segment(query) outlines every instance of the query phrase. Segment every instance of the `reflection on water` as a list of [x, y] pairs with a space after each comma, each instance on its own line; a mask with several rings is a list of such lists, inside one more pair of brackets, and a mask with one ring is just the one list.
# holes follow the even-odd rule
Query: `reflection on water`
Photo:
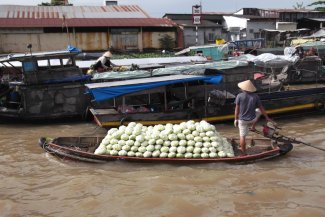
[[[325, 192], [325, 152], [303, 145], [295, 145], [294, 150], [283, 158], [246, 165], [236, 165], [220, 163], [181, 165], [120, 162], [111, 162], [104, 164], [90, 164], [60, 160], [44, 152], [37, 144], [39, 136], [75, 136], [104, 135], [106, 131], [97, 127], [92, 123], [65, 122], [67, 123], [27, 124], [0, 124], [0, 181], [0, 204], [1, 216], [108, 216], [116, 217], [133, 216], [163, 216], [167, 217], [184, 216], [325, 216], [324, 200]], [[301, 117], [276, 120], [282, 128], [282, 133], [296, 138], [320, 147], [325, 148], [325, 115]], [[233, 128], [232, 123], [216, 125], [222, 135], [229, 137], [237, 136], [237, 129]]]

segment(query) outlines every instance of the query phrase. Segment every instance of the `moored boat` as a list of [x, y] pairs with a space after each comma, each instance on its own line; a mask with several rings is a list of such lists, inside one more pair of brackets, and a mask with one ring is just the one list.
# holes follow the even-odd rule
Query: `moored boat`
[[0, 110], [0, 118], [6, 118], [24, 120], [32, 120], [60, 118], [76, 116], [82, 116], [86, 110], [88, 101], [86, 96], [84, 95], [85, 89], [84, 83], [90, 79], [90, 76], [84, 75], [80, 69], [75, 63], [75, 56], [80, 52], [72, 48], [68, 50], [47, 52], [38, 52], [22, 54], [11, 54], [0, 58], [1, 69]]
[[[87, 88], [93, 99], [91, 111], [97, 124], [103, 127], [112, 127], [131, 122], [139, 122], [145, 125], [163, 124], [170, 123], [179, 123], [191, 119], [196, 121], [203, 120], [210, 122], [218, 122], [233, 119], [234, 107], [234, 99], [239, 90], [233, 88], [227, 89], [229, 85], [223, 81], [225, 75], [219, 74], [209, 76], [181, 75], [164, 76], [155, 78], [137, 79], [126, 81], [86, 84]], [[291, 86], [289, 90], [281, 90], [258, 93], [264, 106], [269, 114], [275, 114], [305, 110], [316, 109], [324, 110], [325, 94], [325, 85], [321, 84], [315, 85]], [[239, 83], [235, 80], [232, 80], [230, 84]], [[246, 80], [242, 78], [238, 76], [239, 79]]]
[[47, 152], [55, 156], [63, 159], [95, 163], [102, 163], [119, 160], [134, 162], [145, 162], [178, 163], [215, 163], [219, 162], [236, 163], [250, 163], [258, 161], [272, 159], [285, 155], [293, 149], [292, 143], [288, 142], [275, 142], [274, 140], [266, 139], [257, 139], [247, 140], [250, 146], [247, 150], [247, 155], [242, 155], [238, 147], [239, 145], [239, 141], [235, 139], [229, 139], [234, 151], [234, 157], [214, 158], [160, 158], [148, 157], [150, 158], [140, 157], [116, 156], [105, 154], [99, 155], [94, 153], [96, 149], [100, 144], [104, 137], [59, 137], [52, 139], [42, 137], [39, 141], [39, 145]]

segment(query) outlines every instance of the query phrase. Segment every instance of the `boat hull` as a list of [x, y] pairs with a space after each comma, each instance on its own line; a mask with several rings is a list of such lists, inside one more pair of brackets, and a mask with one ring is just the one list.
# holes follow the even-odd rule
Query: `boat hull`
[[[107, 112], [112, 109], [90, 109], [95, 121], [99, 126], [107, 128], [120, 126], [124, 124], [125, 125], [131, 122], [139, 122], [145, 125], [151, 125], [171, 123], [175, 124], [190, 120], [198, 121], [203, 120], [214, 123], [232, 120], [234, 117], [234, 110], [235, 108], [234, 99], [227, 99], [224, 105], [209, 105], [206, 107], [198, 107], [194, 109], [190, 108], [178, 110], [172, 110], [165, 112], [130, 113]], [[285, 114], [295, 112], [299, 112], [311, 110], [313, 111], [320, 110], [324, 111], [325, 101], [325, 88], [310, 88], [312, 89], [297, 90], [276, 92], [259, 94], [263, 105], [265, 108], [268, 114]]]
[[58, 119], [68, 117], [81, 117], [85, 114], [89, 100], [88, 96], [84, 94], [85, 90], [84, 83], [74, 83], [50, 84], [35, 85], [33, 86], [27, 85], [20, 85], [21, 103], [12, 105], [8, 101], [6, 106], [0, 106], [0, 118], [6, 119], [29, 120], [43, 120]]
[[101, 155], [95, 155], [94, 152], [104, 137], [59, 137], [52, 140], [53, 139], [40, 138], [39, 145], [46, 151], [59, 158], [67, 160], [72, 160], [93, 163], [102, 163], [119, 160], [123, 161], [138, 162], [174, 163], [211, 163], [215, 162], [242, 163], [250, 163], [258, 161], [276, 158], [285, 155], [293, 149], [293, 145], [289, 143], [274, 144], [274, 141], [267, 139], [256, 139], [249, 142], [254, 145], [251, 148], [247, 149], [247, 155], [241, 156], [238, 147], [238, 141], [234, 139], [230, 140], [233, 146], [235, 154], [235, 157], [217, 158], [154, 158], [132, 157], [121, 156]]

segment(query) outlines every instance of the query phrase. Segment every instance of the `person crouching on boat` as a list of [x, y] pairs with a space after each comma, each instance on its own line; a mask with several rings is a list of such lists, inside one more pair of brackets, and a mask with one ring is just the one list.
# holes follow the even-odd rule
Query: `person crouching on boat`
[[240, 145], [242, 154], [246, 155], [246, 137], [249, 131], [249, 127], [251, 127], [251, 130], [255, 130], [255, 126], [262, 113], [267, 121], [271, 121], [266, 112], [264, 108], [258, 95], [255, 93], [256, 89], [252, 82], [249, 80], [248, 80], [238, 83], [238, 87], [243, 91], [237, 95], [235, 102], [236, 105], [235, 110], [235, 115], [234, 126], [239, 128], [240, 140]]
[[95, 64], [93, 65], [92, 66], [93, 69], [98, 72], [102, 72], [111, 70], [113, 66], [115, 66], [116, 65], [112, 63], [110, 59], [112, 58], [112, 53], [110, 51], [106, 51], [101, 57], [97, 59]]

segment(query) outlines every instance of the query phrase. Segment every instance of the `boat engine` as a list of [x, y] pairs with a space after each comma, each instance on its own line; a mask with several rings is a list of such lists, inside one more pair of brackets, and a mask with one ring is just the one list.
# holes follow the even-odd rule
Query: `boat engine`
[[263, 129], [262, 131], [264, 136], [270, 138], [274, 138], [278, 137], [279, 133], [279, 129], [281, 129], [275, 124], [277, 123], [271, 122], [267, 122], [264, 126], [263, 124]]

